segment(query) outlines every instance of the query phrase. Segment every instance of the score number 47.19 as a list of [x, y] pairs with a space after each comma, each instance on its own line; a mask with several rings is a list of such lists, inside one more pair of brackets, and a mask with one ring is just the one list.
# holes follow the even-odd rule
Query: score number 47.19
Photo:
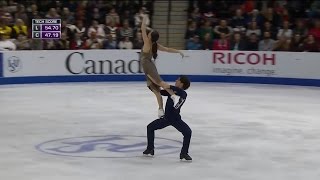
[[42, 38], [60, 38], [60, 32], [42, 32]]

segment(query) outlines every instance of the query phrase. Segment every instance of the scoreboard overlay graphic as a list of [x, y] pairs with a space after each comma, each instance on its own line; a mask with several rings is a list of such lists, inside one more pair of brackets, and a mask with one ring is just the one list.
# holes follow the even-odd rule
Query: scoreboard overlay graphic
[[61, 19], [33, 19], [32, 22], [32, 38], [35, 39], [60, 39], [61, 37]]

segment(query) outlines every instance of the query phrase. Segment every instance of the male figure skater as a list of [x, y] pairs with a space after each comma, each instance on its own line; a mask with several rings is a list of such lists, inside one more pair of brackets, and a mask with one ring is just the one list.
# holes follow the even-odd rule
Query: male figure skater
[[180, 97], [179, 101], [176, 106], [173, 106], [174, 102], [170, 97], [170, 94], [165, 90], [161, 90], [160, 92], [162, 96], [169, 96], [167, 99], [164, 116], [151, 122], [147, 127], [147, 136], [148, 144], [147, 149], [142, 153], [145, 155], [150, 155], [148, 154], [154, 155], [154, 130], [162, 129], [170, 125], [174, 127], [183, 134], [184, 138], [183, 139], [183, 144], [180, 155], [180, 160], [184, 159], [191, 162], [192, 158], [188, 154], [189, 146], [192, 132], [190, 128], [181, 118], [180, 114], [180, 110], [186, 99], [187, 95], [188, 94], [184, 91], [189, 88], [190, 84], [189, 79], [185, 76], [180, 76], [176, 81], [174, 86], [170, 86], [170, 89], [174, 91]]

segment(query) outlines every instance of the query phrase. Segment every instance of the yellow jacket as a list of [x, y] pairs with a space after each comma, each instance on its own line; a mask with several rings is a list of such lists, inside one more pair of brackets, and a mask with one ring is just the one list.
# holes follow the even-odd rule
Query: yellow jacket
[[16, 25], [14, 25], [13, 28], [16, 33], [17, 36], [20, 34], [28, 35], [27, 26], [23, 25], [20, 27], [19, 27]]
[[0, 27], [0, 31], [2, 31], [4, 35], [3, 34], [4, 38], [8, 39], [11, 38], [12, 30], [12, 28], [8, 26], [3, 26], [5, 27]]

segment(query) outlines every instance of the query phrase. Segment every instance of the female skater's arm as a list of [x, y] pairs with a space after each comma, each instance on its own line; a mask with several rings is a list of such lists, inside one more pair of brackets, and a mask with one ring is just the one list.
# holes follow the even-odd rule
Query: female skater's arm
[[171, 53], [179, 53], [182, 57], [183, 59], [184, 55], [180, 50], [178, 50], [173, 48], [169, 48], [161, 45], [161, 44], [158, 43], [158, 49], [161, 51], [163, 51]]
[[143, 16], [143, 19], [141, 25], [142, 36], [144, 43], [144, 44], [149, 43], [147, 34], [146, 29], [147, 29], [146, 24], [146, 16]]

